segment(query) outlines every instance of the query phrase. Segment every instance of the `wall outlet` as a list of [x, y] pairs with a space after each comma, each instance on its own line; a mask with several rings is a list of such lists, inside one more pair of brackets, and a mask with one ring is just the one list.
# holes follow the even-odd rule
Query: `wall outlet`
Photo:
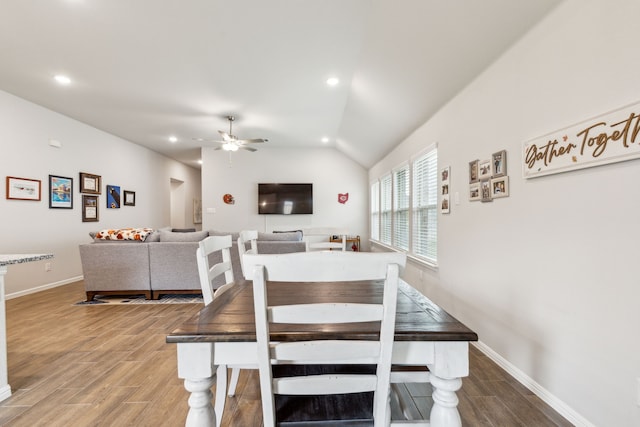
[[52, 266], [50, 262], [46, 262], [48, 263], [45, 263], [45, 270], [46, 272], [50, 272], [52, 270]]

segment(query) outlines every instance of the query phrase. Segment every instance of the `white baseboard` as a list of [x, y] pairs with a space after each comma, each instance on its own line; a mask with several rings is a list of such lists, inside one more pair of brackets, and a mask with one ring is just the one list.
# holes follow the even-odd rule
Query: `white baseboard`
[[66, 279], [61, 281], [50, 283], [40, 286], [21, 291], [8, 294], [5, 297], [7, 300], [27, 295], [48, 289], [57, 287], [82, 280], [83, 280], [83, 275], [72, 278]]
[[2, 401], [10, 397], [12, 393], [11, 394], [11, 390], [10, 385], [7, 384], [1, 387], [0, 388], [0, 401]]
[[566, 419], [577, 427], [597, 427], [590, 422], [570, 407], [564, 402], [551, 393], [523, 372], [482, 342], [478, 341], [474, 345], [483, 353], [513, 377], [530, 390], [537, 396]]

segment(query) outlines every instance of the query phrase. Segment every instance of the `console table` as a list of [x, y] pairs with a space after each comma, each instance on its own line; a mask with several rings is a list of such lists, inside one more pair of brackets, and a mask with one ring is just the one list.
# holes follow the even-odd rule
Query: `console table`
[[0, 254], [0, 401], [4, 400], [11, 396], [11, 389], [8, 383], [7, 342], [5, 304], [5, 283], [4, 278], [6, 274], [8, 265], [17, 264], [53, 258], [53, 254]]

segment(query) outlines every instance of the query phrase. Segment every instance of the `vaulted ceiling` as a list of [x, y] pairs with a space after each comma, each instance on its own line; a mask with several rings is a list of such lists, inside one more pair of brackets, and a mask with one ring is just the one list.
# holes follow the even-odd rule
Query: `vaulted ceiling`
[[[143, 0], [1, 0], [0, 5], [0, 89], [198, 168], [201, 146], [211, 143], [195, 142], [194, 137], [218, 138], [218, 130], [228, 131], [227, 115], [235, 115], [234, 133], [241, 138], [268, 138], [267, 147], [335, 147], [368, 169], [430, 117], [556, 6], [561, 0]], [[72, 82], [64, 87], [53, 81], [54, 75], [67, 75]], [[333, 87], [326, 84], [328, 77], [338, 77], [339, 83]]]

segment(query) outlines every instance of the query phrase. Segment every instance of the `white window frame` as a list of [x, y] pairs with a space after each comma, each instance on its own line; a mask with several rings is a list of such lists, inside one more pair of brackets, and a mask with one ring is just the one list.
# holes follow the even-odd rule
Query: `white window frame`
[[410, 169], [409, 163], [407, 162], [393, 170], [392, 177], [393, 204], [392, 213], [392, 246], [401, 250], [408, 251], [410, 246], [411, 202], [411, 185], [412, 175]]

